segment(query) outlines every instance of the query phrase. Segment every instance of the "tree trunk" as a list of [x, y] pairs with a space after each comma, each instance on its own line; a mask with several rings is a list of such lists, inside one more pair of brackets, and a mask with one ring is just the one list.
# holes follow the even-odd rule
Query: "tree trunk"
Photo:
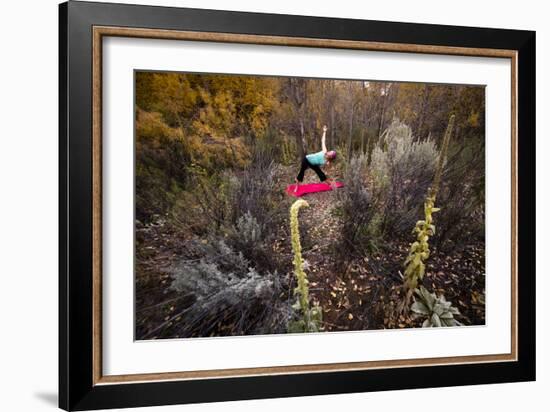
[[424, 120], [426, 115], [426, 111], [428, 103], [429, 98], [428, 100], [429, 93], [428, 86], [424, 86], [424, 89], [422, 95], [420, 113], [418, 117], [416, 128], [416, 135], [418, 140], [420, 140], [423, 134], [422, 129], [424, 125]]
[[335, 113], [334, 106], [332, 103], [330, 111], [330, 134], [329, 147], [332, 148], [336, 147], [335, 130], [336, 127], [335, 122]]
[[368, 149], [368, 146], [366, 146], [365, 141], [365, 137], [367, 134], [369, 120], [368, 122], [367, 105], [368, 104], [364, 103], [363, 112], [363, 128], [361, 138], [361, 150], [362, 154], [365, 154]]
[[[388, 92], [386, 91], [382, 97], [381, 109], [380, 113], [378, 129], [378, 136], [380, 136], [382, 131], [383, 126], [385, 119], [386, 109], [388, 96]], [[383, 85], [384, 89], [386, 89], [386, 84]]]
[[300, 131], [301, 141], [302, 151], [305, 153], [307, 145], [305, 134], [305, 129], [303, 116], [300, 120]]
[[[351, 100], [349, 115], [349, 131], [347, 145], [347, 149], [348, 153], [347, 156], [348, 160], [351, 160], [352, 148], [353, 129], [353, 125], [354, 107], [353, 100]], [[349, 99], [352, 99], [351, 95]]]
[[289, 93], [299, 117], [299, 134], [296, 135], [296, 139], [299, 161], [304, 157], [306, 152], [305, 131], [305, 115], [307, 104], [306, 100], [307, 96], [306, 84], [304, 79], [289, 78], [288, 83]]

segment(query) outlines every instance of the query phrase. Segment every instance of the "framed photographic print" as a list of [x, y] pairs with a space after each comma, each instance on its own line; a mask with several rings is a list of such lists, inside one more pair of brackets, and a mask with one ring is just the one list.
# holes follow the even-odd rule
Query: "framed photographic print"
[[535, 380], [535, 32], [523, 31], [81, 2], [60, 4], [60, 408], [78, 410]]

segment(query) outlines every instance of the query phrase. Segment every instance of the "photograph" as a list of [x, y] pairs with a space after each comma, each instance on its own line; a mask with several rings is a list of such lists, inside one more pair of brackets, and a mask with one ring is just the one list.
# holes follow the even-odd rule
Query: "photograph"
[[144, 340], [303, 333], [327, 333], [391, 329], [485, 326], [485, 85], [398, 82], [385, 79], [335, 79], [134, 70], [134, 210], [135, 340]]

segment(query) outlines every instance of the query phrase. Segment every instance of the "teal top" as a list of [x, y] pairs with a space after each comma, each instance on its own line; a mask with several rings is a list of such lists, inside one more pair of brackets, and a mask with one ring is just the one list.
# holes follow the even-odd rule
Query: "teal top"
[[326, 162], [325, 155], [323, 151], [322, 151], [312, 154], [308, 154], [306, 157], [309, 163], [312, 165], [323, 166]]

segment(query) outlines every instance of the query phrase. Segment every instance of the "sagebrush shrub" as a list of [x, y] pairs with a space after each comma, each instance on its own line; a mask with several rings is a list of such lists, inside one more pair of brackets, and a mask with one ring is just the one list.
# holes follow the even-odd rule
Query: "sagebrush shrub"
[[434, 239], [439, 250], [448, 252], [461, 249], [465, 245], [469, 244], [477, 239], [483, 240], [485, 232], [485, 156], [484, 143], [474, 141], [467, 144], [462, 141], [450, 146], [447, 164], [442, 177], [444, 183], [439, 190], [438, 203], [445, 205], [438, 217], [438, 232]]
[[171, 268], [172, 281], [171, 288], [179, 292], [192, 296], [194, 302], [185, 311], [177, 328], [179, 336], [204, 336], [225, 324], [231, 325], [231, 334], [242, 334], [273, 333], [285, 331], [290, 314], [287, 306], [280, 298], [283, 289], [278, 272], [259, 272], [241, 253], [234, 250], [222, 240], [196, 242], [193, 254], [200, 254], [199, 258], [182, 260]]
[[415, 140], [410, 127], [395, 118], [381, 137], [371, 156], [371, 162], [369, 170], [372, 178], [373, 189], [379, 193], [383, 198], [381, 209], [383, 212], [381, 229], [384, 233], [405, 234], [409, 227], [410, 223], [418, 213], [419, 207], [432, 180], [438, 156], [438, 152], [434, 141], [430, 138], [420, 141]]
[[270, 252], [273, 238], [278, 235], [274, 229], [283, 226], [284, 208], [280, 207], [282, 193], [278, 185], [279, 166], [278, 165], [256, 153], [253, 162], [244, 170], [231, 170], [210, 176], [199, 174], [194, 176], [191, 188], [181, 194], [178, 202], [172, 212], [172, 221], [178, 230], [202, 237], [210, 236], [226, 238], [229, 245], [250, 260], [255, 262], [257, 268], [263, 270], [274, 270], [277, 266], [276, 256]]
[[240, 239], [243, 243], [247, 245], [257, 243], [263, 239], [264, 231], [264, 227], [258, 223], [257, 219], [248, 212], [239, 218], [236, 225], [236, 231]]
[[341, 257], [346, 257], [351, 252], [361, 255], [375, 247], [378, 236], [380, 211], [380, 197], [369, 184], [368, 177], [368, 160], [366, 155], [352, 157], [344, 176], [345, 190], [338, 192], [340, 203], [339, 211], [342, 216], [340, 245], [338, 247], [338, 252]]
[[231, 201], [231, 217], [233, 225], [243, 216], [248, 213], [262, 226], [279, 222], [282, 220], [282, 212], [283, 208], [278, 207], [278, 203], [281, 199], [283, 195], [281, 192], [279, 184], [280, 166], [270, 160], [261, 157], [255, 159], [255, 161], [242, 171], [236, 172], [232, 180]]
[[240, 252], [245, 258], [254, 263], [257, 268], [264, 270], [275, 270], [278, 265], [277, 257], [273, 254], [271, 240], [274, 235], [269, 229], [259, 223], [257, 219], [249, 212], [245, 212], [237, 221], [234, 227], [228, 231], [226, 238], [231, 247]]

